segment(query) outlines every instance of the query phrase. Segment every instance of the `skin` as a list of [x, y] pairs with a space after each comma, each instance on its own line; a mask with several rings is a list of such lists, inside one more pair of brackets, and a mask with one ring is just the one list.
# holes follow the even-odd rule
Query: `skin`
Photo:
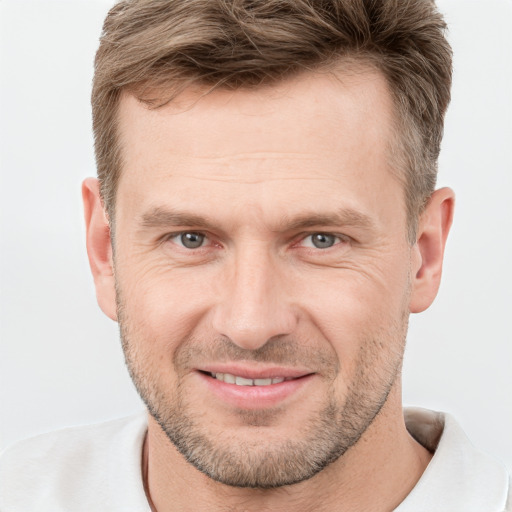
[[[285, 511], [392, 510], [405, 498], [422, 474], [432, 456], [409, 436], [402, 416], [400, 371], [409, 313], [425, 310], [434, 299], [440, 282], [443, 253], [453, 214], [454, 194], [448, 189], [436, 190], [420, 219], [416, 244], [408, 243], [404, 191], [389, 166], [393, 108], [385, 80], [378, 72], [362, 69], [353, 74], [305, 74], [272, 87], [233, 92], [190, 90], [162, 109], [149, 110], [128, 93], [122, 96], [119, 121], [124, 165], [117, 192], [114, 259], [108, 223], [99, 196], [97, 180], [87, 179], [83, 187], [89, 256], [101, 308], [110, 318], [120, 321], [127, 361], [132, 377], [151, 410], [142, 460], [149, 499], [154, 510]], [[265, 463], [271, 453], [294, 454], [282, 447], [290, 440], [303, 444], [290, 451], [300, 454], [310, 445], [329, 404], [335, 407], [334, 419], [342, 426], [344, 418], [355, 416], [358, 433], [335, 461], [301, 482], [272, 489], [244, 488], [226, 484], [221, 478], [228, 470], [225, 460]], [[310, 375], [298, 388], [269, 406], [243, 398], [236, 406], [211, 390], [200, 370], [220, 362], [254, 373], [276, 365]], [[154, 417], [155, 413], [163, 425], [183, 417], [186, 432], [199, 434], [217, 449], [218, 474], [213, 480], [184, 459]], [[204, 244], [194, 250], [182, 246], [180, 232], [204, 234]], [[315, 232], [327, 234], [333, 246], [319, 249], [312, 243]], [[252, 469], [242, 465], [234, 473]]]

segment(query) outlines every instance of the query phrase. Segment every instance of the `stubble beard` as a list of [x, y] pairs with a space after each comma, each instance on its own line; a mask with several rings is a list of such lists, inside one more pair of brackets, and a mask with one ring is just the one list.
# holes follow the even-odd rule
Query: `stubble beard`
[[[355, 375], [342, 402], [331, 392], [316, 415], [309, 417], [301, 427], [301, 437], [274, 441], [258, 434], [253, 440], [228, 432], [224, 435], [210, 432], [208, 420], [203, 420], [190, 402], [181, 380], [172, 392], [158, 382], [158, 373], [148, 362], [148, 358], [140, 355], [136, 347], [151, 340], [135, 339], [135, 332], [125, 314], [125, 308], [118, 292], [118, 319], [126, 364], [133, 382], [149, 412], [169, 439], [185, 459], [197, 469], [215, 481], [234, 487], [268, 489], [295, 484], [311, 478], [344, 455], [358, 441], [380, 412], [400, 374], [408, 319], [407, 311], [393, 328], [392, 337], [388, 331], [383, 338], [369, 337], [361, 343]], [[250, 359], [257, 361], [287, 362], [291, 364], [298, 359], [310, 363], [314, 357], [328, 366], [326, 373], [333, 380], [340, 370], [338, 363], [327, 351], [319, 356], [316, 351], [303, 351], [294, 341], [276, 339], [251, 354]], [[218, 354], [228, 355], [233, 360], [241, 359], [241, 352], [247, 353], [225, 338], [206, 343], [191, 338], [183, 341], [174, 360], [175, 371], [182, 373], [187, 360], [205, 353], [205, 347], [210, 346]], [[240, 418], [249, 426], [260, 429], [271, 423], [273, 418], [282, 412], [278, 410], [240, 411]], [[387, 342], [398, 347], [384, 366], [380, 355]], [[396, 339], [398, 335], [402, 339], [399, 347]]]

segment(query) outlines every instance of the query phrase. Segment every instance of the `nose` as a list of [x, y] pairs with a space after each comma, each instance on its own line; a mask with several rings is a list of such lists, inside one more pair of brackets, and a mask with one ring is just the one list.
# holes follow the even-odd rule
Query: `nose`
[[249, 350], [256, 350], [266, 344], [270, 339], [292, 333], [296, 327], [297, 316], [292, 303], [286, 291], [286, 282], [280, 267], [283, 263], [278, 262], [262, 247], [257, 248], [253, 247], [238, 251], [227, 272], [228, 276], [225, 282], [213, 315], [213, 326], [217, 333], [226, 337], [241, 348]]

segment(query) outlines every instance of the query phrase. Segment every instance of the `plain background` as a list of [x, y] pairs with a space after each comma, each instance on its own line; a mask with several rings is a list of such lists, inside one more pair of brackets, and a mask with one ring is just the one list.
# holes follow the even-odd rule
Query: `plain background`
[[[81, 179], [94, 174], [89, 100], [93, 61], [103, 18], [112, 2], [85, 0], [51, 1], [0, 0], [0, 244], [0, 449], [20, 438], [64, 426], [99, 421], [129, 414], [143, 408], [124, 368], [116, 324], [105, 318], [98, 308], [86, 257], [80, 193]], [[404, 373], [404, 403], [452, 412], [475, 444], [505, 462], [512, 470], [512, 336], [510, 322], [512, 314], [512, 30], [512, 2], [508, 0], [442, 0], [437, 3], [448, 21], [455, 58], [453, 98], [448, 114], [440, 166], [439, 185], [450, 185], [457, 193], [456, 218], [447, 250], [443, 283], [435, 304], [426, 312], [412, 317]]]

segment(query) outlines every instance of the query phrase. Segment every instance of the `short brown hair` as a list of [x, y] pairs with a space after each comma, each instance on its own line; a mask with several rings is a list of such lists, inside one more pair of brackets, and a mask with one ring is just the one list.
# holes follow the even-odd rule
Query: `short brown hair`
[[139, 91], [144, 87], [168, 92], [169, 97], [192, 84], [227, 88], [254, 87], [275, 82], [305, 70], [312, 70], [342, 62], [344, 58], [368, 64], [384, 73], [395, 104], [396, 142], [391, 149], [393, 162], [403, 180], [410, 228], [409, 237], [413, 241], [418, 216], [435, 187], [438, 157], [443, 130], [444, 115], [450, 99], [451, 75], [451, 49], [444, 35], [445, 25], [432, 0], [122, 0], [111, 9], [105, 21], [95, 64], [92, 103], [96, 158], [102, 198], [109, 215], [113, 220], [116, 188], [122, 165], [122, 157], [117, 138], [116, 121], [121, 90]]

